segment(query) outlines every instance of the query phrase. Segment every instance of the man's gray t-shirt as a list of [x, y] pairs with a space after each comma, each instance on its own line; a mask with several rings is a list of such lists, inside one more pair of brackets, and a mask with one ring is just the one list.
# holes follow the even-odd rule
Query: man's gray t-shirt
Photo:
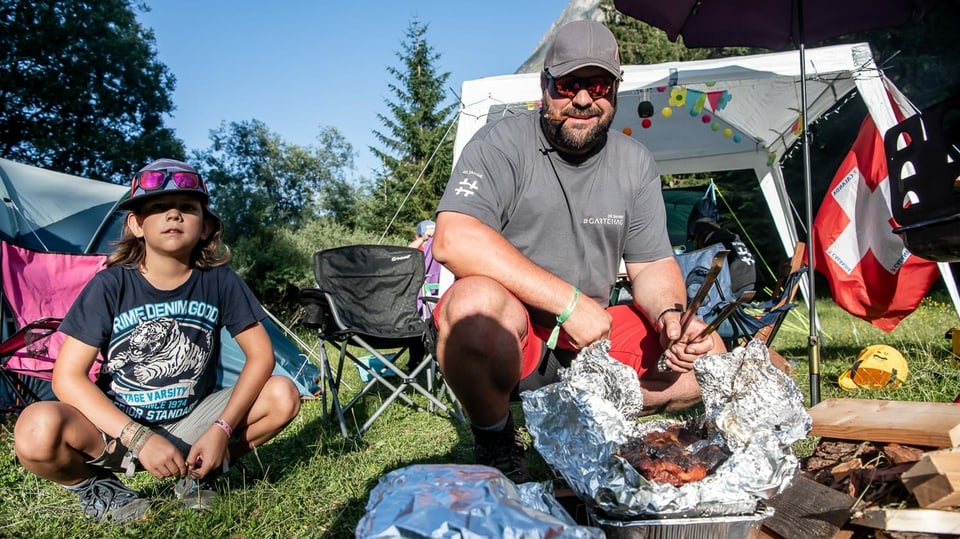
[[464, 148], [438, 207], [438, 212], [450, 211], [471, 215], [500, 233], [522, 253], [542, 268], [572, 284], [602, 305], [606, 305], [622, 259], [629, 262], [646, 262], [672, 256], [659, 177], [653, 158], [643, 145], [622, 133], [610, 131], [603, 149], [593, 152], [580, 163], [568, 162], [551, 148], [540, 127], [540, 111], [496, 120], [481, 128]]

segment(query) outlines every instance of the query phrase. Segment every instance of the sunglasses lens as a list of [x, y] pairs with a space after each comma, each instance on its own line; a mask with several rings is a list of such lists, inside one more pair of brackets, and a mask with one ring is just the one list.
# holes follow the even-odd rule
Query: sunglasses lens
[[199, 179], [196, 174], [187, 172], [175, 172], [172, 176], [174, 182], [178, 188], [189, 189], [197, 189], [199, 186]]
[[591, 97], [595, 99], [608, 95], [612, 87], [612, 82], [603, 77], [595, 77], [590, 79], [586, 87], [587, 90]]
[[158, 188], [163, 184], [165, 177], [164, 172], [156, 171], [147, 171], [140, 174], [139, 179], [139, 184], [142, 189], [147, 190], [153, 190]]
[[554, 80], [554, 86], [557, 93], [562, 96], [568, 98], [573, 98], [582, 90], [586, 90], [592, 99], [597, 99], [608, 95], [612, 87], [612, 81], [606, 77], [600, 76], [583, 79], [571, 76], [566, 76]]
[[576, 95], [575, 87], [577, 82], [573, 77], [562, 77], [558, 79], [553, 79], [556, 92], [563, 97], [571, 98]]

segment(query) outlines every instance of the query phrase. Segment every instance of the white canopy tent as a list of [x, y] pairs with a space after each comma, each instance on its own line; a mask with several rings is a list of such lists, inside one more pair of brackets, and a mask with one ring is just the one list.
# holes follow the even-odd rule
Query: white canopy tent
[[[799, 238], [779, 161], [801, 134], [800, 60], [798, 51], [787, 52], [687, 62], [677, 62], [645, 66], [623, 65], [624, 79], [619, 86], [617, 114], [611, 127], [635, 137], [651, 150], [661, 173], [671, 174], [753, 169], [769, 208], [785, 254], [792, 254]], [[894, 88], [876, 66], [868, 43], [806, 49], [808, 124], [815, 121], [856, 90], [882, 133], [896, 123], [887, 88]], [[538, 72], [483, 78], [462, 83], [462, 106], [454, 147], [455, 162], [466, 143], [481, 126], [497, 117], [536, 108], [541, 95]], [[948, 265], [940, 264], [956, 306], [960, 303]], [[643, 101], [652, 105], [652, 116], [642, 117], [637, 108]]]

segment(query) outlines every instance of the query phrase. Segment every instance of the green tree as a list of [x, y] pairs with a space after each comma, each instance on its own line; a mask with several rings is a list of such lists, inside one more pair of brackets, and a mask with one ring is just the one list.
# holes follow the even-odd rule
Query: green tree
[[46, 0], [6, 0], [0, 4], [0, 155], [13, 160], [82, 176], [121, 182], [129, 180], [131, 171], [151, 159], [159, 156], [183, 158], [184, 146], [163, 123], [163, 115], [173, 111], [171, 96], [176, 80], [156, 58], [153, 33], [137, 24], [131, 0], [64, 1]]
[[444, 105], [445, 85], [450, 73], [437, 73], [435, 65], [440, 56], [428, 43], [425, 36], [428, 26], [414, 19], [408, 29], [402, 52], [396, 53], [403, 67], [388, 67], [387, 71], [398, 81], [388, 86], [397, 101], [386, 101], [390, 115], [378, 114], [378, 118], [386, 128], [384, 132], [374, 130], [374, 135], [383, 148], [370, 148], [384, 166], [373, 184], [369, 205], [374, 217], [364, 224], [372, 230], [386, 230], [394, 222], [404, 227], [426, 218], [431, 218], [448, 179], [452, 165], [453, 121], [451, 117], [456, 104]]
[[244, 122], [225, 123], [211, 133], [211, 147], [196, 153], [206, 179], [211, 185], [212, 202], [228, 226], [228, 240], [239, 234], [247, 234], [259, 227], [296, 229], [312, 219], [320, 217], [334, 218], [349, 225], [353, 217], [355, 193], [346, 178], [346, 172], [354, 167], [352, 147], [335, 128], [323, 128], [318, 138], [320, 146], [310, 147], [288, 144], [258, 119]]
[[196, 153], [195, 162], [210, 188], [212, 205], [225, 224], [224, 240], [234, 253], [233, 265], [267, 306], [289, 303], [290, 288], [302, 286], [302, 274], [310, 265], [310, 251], [306, 252], [290, 241], [291, 236], [308, 225], [315, 226], [316, 221], [332, 221], [348, 227], [354, 226], [356, 190], [346, 179], [347, 171], [354, 168], [352, 147], [335, 128], [321, 128], [318, 146], [303, 147], [286, 143], [259, 120], [224, 124], [211, 133], [211, 147]]

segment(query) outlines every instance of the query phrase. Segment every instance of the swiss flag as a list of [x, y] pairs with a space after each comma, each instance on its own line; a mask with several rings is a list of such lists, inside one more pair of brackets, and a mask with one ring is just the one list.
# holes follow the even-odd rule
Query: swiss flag
[[862, 124], [857, 139], [832, 180], [830, 187], [813, 224], [815, 269], [826, 276], [835, 302], [848, 312], [887, 332], [892, 331], [901, 320], [914, 311], [939, 275], [936, 263], [909, 254], [900, 237], [891, 231], [895, 224], [889, 206], [889, 181], [882, 138], [869, 114]]

